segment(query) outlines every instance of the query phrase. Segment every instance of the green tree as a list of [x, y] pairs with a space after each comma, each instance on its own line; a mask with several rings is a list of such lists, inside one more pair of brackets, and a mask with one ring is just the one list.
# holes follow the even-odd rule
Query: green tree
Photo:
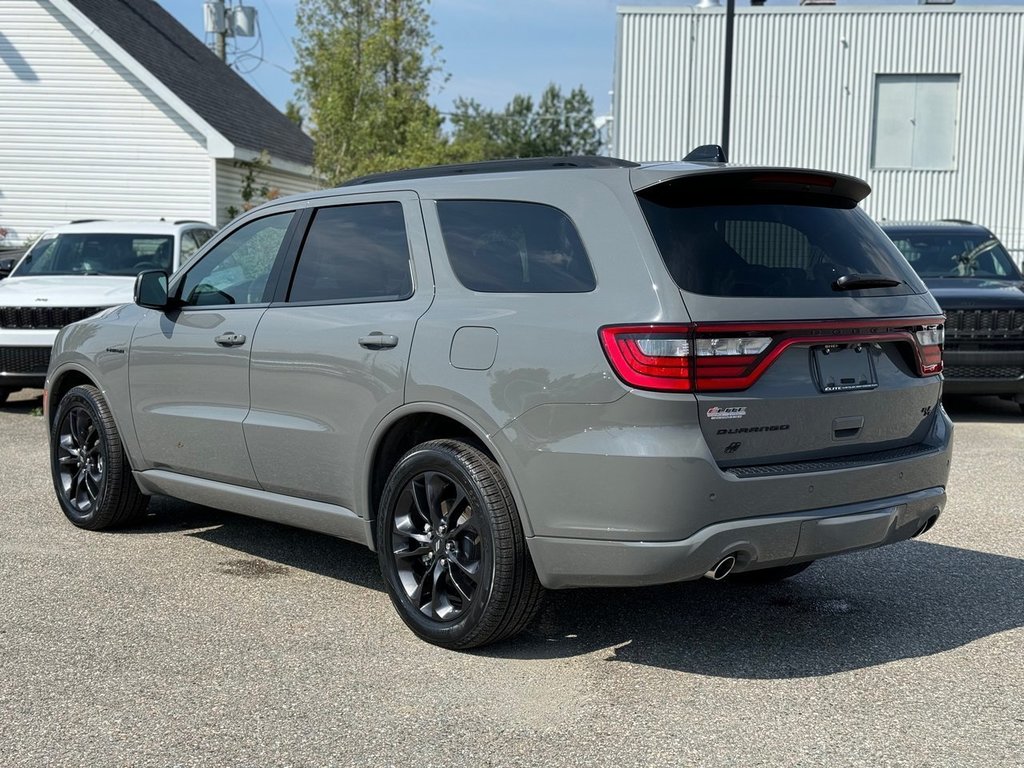
[[458, 160], [465, 160], [594, 154], [599, 151], [601, 143], [594, 121], [593, 101], [582, 87], [572, 90], [566, 98], [558, 86], [550, 84], [536, 105], [529, 95], [515, 95], [502, 112], [488, 111], [473, 99], [457, 99], [450, 119], [453, 129], [449, 154]]
[[447, 142], [441, 132], [442, 116], [428, 101], [431, 78], [440, 68], [424, 0], [300, 0], [297, 12], [297, 81], [315, 141], [315, 167], [325, 182], [333, 185], [360, 174], [444, 162]]

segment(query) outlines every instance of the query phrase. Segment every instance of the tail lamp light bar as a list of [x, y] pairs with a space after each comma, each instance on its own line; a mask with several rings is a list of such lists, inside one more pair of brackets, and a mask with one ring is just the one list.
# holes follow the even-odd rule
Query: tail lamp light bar
[[600, 329], [601, 343], [615, 372], [628, 385], [647, 390], [688, 392], [741, 391], [751, 387], [786, 349], [797, 345], [810, 346], [822, 344], [882, 342], [897, 342], [909, 345], [913, 350], [919, 377], [937, 375], [942, 371], [943, 317], [918, 317], [885, 321], [873, 320], [767, 323], [754, 325], [739, 323], [670, 325], [664, 324], [609, 326]]

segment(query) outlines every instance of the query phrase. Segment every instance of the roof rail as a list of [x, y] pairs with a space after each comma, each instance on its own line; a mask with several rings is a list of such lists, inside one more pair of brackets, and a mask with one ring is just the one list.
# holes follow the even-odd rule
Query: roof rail
[[352, 179], [340, 185], [344, 187], [381, 182], [464, 175], [541, 170], [577, 168], [636, 168], [640, 164], [610, 157], [588, 155], [494, 160], [460, 164], [441, 165], [372, 174]]
[[207, 224], [207, 222], [201, 220], [195, 219], [183, 219], [179, 220], [175, 220], [173, 223], [174, 225], [189, 224], [187, 223]]
[[82, 219], [72, 220], [68, 223], [73, 224], [78, 224], [91, 223], [100, 221], [104, 221], [104, 219], [94, 218], [88, 219]]
[[942, 222], [953, 223], [967, 225], [973, 225], [973, 222], [969, 220], [957, 218], [940, 218], [936, 221]]

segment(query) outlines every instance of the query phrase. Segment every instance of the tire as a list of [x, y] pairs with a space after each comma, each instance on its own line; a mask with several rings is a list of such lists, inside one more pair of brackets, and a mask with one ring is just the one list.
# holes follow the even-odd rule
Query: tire
[[13, 391], [9, 389], [4, 388], [0, 388], [0, 405], [3, 405], [6, 401], [8, 397]]
[[467, 649], [493, 643], [518, 633], [532, 621], [542, 602], [543, 591], [530, 559], [518, 514], [506, 482], [497, 466], [479, 450], [455, 439], [426, 442], [409, 451], [394, 468], [385, 485], [377, 522], [377, 545], [380, 566], [388, 592], [402, 620], [423, 640], [448, 649]]
[[777, 582], [800, 574], [812, 565], [815, 561], [810, 561], [739, 573], [730, 576], [729, 581], [741, 584], [763, 584]]
[[97, 388], [89, 385], [73, 387], [61, 400], [52, 425], [50, 437], [51, 473], [58, 500], [64, 513], [74, 525], [91, 531], [123, 526], [143, 513], [148, 505], [149, 497], [141, 493], [131, 473], [129, 462], [106, 400]]

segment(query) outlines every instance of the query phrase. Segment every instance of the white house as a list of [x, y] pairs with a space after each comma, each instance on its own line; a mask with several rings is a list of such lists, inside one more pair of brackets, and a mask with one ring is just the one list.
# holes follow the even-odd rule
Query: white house
[[51, 225], [84, 218], [140, 218], [197, 219], [221, 225], [230, 218], [229, 209], [242, 206], [241, 189], [245, 169], [235, 165], [266, 153], [271, 166], [258, 174], [258, 182], [287, 194], [313, 189], [312, 140], [153, 0], [1, 0], [0, 5], [0, 226], [8, 231], [4, 245], [20, 244]]
[[[989, 226], [1020, 259], [1024, 251], [1024, 151], [1021, 139], [1024, 111], [1024, 6], [932, 5], [872, 6], [816, 5], [775, 7], [736, 8], [734, 69], [730, 161], [828, 169], [861, 177], [874, 188], [864, 208], [879, 220], [958, 218]], [[724, 8], [667, 7], [619, 9], [612, 154], [634, 161], [680, 159], [697, 144], [718, 143], [721, 133], [725, 17]]]

